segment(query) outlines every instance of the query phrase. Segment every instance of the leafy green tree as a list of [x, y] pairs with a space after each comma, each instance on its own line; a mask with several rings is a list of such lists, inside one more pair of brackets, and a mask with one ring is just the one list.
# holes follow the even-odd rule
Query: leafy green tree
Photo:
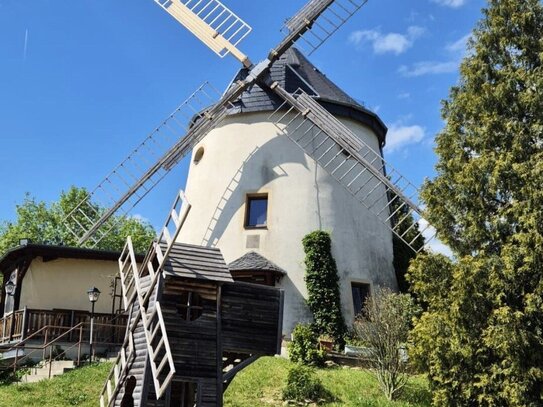
[[[44, 202], [38, 201], [28, 193], [22, 203], [16, 206], [17, 218], [14, 222], [3, 221], [0, 225], [0, 255], [9, 249], [19, 244], [19, 240], [23, 238], [29, 238], [35, 243], [60, 244], [71, 246], [77, 246], [77, 241], [64, 221], [65, 215], [71, 211], [80, 201], [89, 196], [88, 192], [82, 188], [72, 187], [66, 192], [62, 192], [58, 201], [48, 205]], [[135, 218], [123, 216], [113, 216], [105, 227], [111, 229], [107, 236], [99, 242], [96, 248], [107, 250], [121, 250], [128, 235], [132, 237], [136, 252], [144, 252], [156, 234], [152, 226]], [[92, 204], [97, 211], [104, 211], [99, 206]], [[80, 214], [81, 218], [77, 221], [83, 222], [85, 214]], [[91, 211], [87, 206], [86, 214], [90, 215]]]
[[353, 326], [354, 333], [360, 342], [366, 347], [366, 351], [361, 357], [371, 370], [377, 379], [379, 386], [389, 401], [397, 399], [408, 380], [408, 366], [405, 352], [409, 331], [412, 326], [414, 317], [421, 311], [409, 294], [393, 293], [389, 288], [381, 288], [366, 299], [365, 306], [362, 312], [357, 318]]
[[446, 125], [436, 139], [438, 157], [437, 178], [424, 184], [421, 196], [427, 207], [427, 218], [437, 229], [439, 237], [453, 250], [454, 259], [430, 254], [419, 256], [409, 269], [413, 292], [428, 306], [412, 332], [414, 346], [410, 355], [429, 373], [434, 405], [465, 406], [543, 406], [543, 66], [543, 6], [539, 0], [489, 0], [488, 6], [469, 43], [469, 53], [461, 65], [461, 80], [453, 89], [442, 110]]
[[338, 347], [343, 347], [346, 328], [341, 309], [341, 305], [337, 267], [331, 251], [331, 238], [329, 233], [318, 230], [310, 233], [303, 238], [303, 244], [305, 255], [306, 272], [305, 277], [308, 293], [307, 303], [313, 315], [315, 328], [318, 333], [331, 336]]

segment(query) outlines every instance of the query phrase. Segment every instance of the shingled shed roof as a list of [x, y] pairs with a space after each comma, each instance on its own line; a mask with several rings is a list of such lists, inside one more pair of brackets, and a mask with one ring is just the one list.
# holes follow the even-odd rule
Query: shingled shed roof
[[255, 270], [272, 271], [278, 274], [284, 275], [287, 273], [278, 266], [261, 255], [253, 251], [251, 251], [234, 261], [229, 264], [228, 268], [233, 271], [248, 270]]
[[[293, 92], [300, 88], [310, 95], [315, 97], [329, 112], [335, 115], [350, 118], [368, 126], [373, 130], [382, 144], [384, 144], [387, 128], [378, 116], [361, 105], [336, 85], [321, 72], [299, 51], [295, 48], [291, 48], [278, 60], [270, 67], [270, 75], [272, 80], [277, 82], [289, 92]], [[243, 93], [239, 100], [234, 103], [234, 108], [230, 109], [229, 114], [275, 111], [283, 102], [272, 90], [265, 89], [257, 84], [251, 87]], [[249, 71], [245, 68], [240, 70], [234, 79], [234, 82], [245, 78]]]
[[[164, 268], [164, 272], [170, 276], [187, 278], [219, 282], [232, 282], [233, 280], [228, 268], [219, 249], [179, 243], [174, 243]], [[166, 244], [162, 242], [161, 245], [164, 251], [166, 248]]]

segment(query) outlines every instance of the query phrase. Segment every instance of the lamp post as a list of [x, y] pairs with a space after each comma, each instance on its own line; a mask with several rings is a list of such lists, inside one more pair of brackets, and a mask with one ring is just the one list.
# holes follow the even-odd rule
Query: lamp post
[[94, 314], [94, 308], [97, 301], [101, 293], [99, 289], [95, 287], [91, 287], [87, 292], [90, 303], [91, 301], [91, 306], [90, 337], [89, 346], [90, 356], [88, 357], [92, 363], [94, 350], [93, 345], [93, 336]]

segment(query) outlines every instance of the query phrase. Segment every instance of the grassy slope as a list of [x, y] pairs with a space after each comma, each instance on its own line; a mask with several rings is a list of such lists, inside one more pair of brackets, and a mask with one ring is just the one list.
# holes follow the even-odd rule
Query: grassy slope
[[[364, 371], [349, 369], [338, 368], [334, 369], [319, 369], [317, 372], [324, 385], [336, 398], [336, 402], [325, 404], [325, 406], [396, 407], [422, 407], [430, 405], [430, 397], [425, 380], [419, 377], [413, 378], [409, 383], [404, 395], [399, 401], [389, 402], [381, 394], [377, 382], [372, 375]], [[285, 359], [266, 357], [259, 360], [238, 374], [225, 394], [225, 407], [283, 406], [281, 398], [282, 389], [285, 385], [287, 373], [291, 363]]]
[[[53, 379], [35, 384], [24, 384], [0, 386], [0, 407], [31, 406], [43, 407], [80, 406], [86, 407], [98, 406], [98, 395], [102, 387], [111, 365], [105, 363], [98, 365], [82, 368]], [[381, 395], [374, 378], [366, 372], [355, 370], [337, 368], [317, 371], [325, 387], [333, 393], [338, 400], [325, 406], [395, 407], [420, 407], [429, 406], [429, 396], [424, 379], [416, 378], [411, 381], [404, 397], [398, 402], [388, 402]], [[281, 393], [290, 363], [286, 359], [266, 357], [259, 360], [238, 374], [225, 394], [225, 407], [282, 406]]]
[[0, 386], [0, 407], [54, 407], [73, 406], [94, 407], [99, 405], [98, 396], [100, 392], [111, 367], [111, 363], [104, 363], [75, 370], [55, 378], [32, 384], [22, 384], [4, 385]]

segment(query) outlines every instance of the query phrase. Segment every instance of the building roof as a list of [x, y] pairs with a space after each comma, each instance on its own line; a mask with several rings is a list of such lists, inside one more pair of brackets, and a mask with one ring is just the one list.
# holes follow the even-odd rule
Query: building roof
[[[219, 249], [180, 243], [174, 243], [164, 267], [164, 272], [170, 276], [187, 278], [219, 282], [232, 282], [233, 280], [228, 268]], [[162, 249], [166, 250], [166, 243], [161, 242]]]
[[[271, 79], [277, 82], [289, 92], [294, 92], [300, 88], [313, 97], [331, 113], [335, 115], [350, 118], [369, 127], [374, 131], [382, 145], [384, 145], [387, 128], [378, 116], [358, 103], [323, 74], [296, 48], [291, 48], [278, 60], [271, 66], [270, 71]], [[274, 111], [284, 102], [274, 92], [262, 86], [256, 84], [246, 90], [234, 104], [234, 108], [230, 109], [229, 114]], [[234, 82], [245, 78], [249, 72], [247, 68], [242, 68], [234, 78]]]
[[231, 271], [252, 270], [272, 271], [278, 274], [285, 275], [286, 273], [283, 269], [278, 266], [263, 256], [253, 251], [251, 251], [234, 261], [229, 264], [228, 267]]
[[[46, 261], [54, 260], [58, 258], [86, 259], [93, 260], [100, 260], [117, 261], [121, 252], [72, 247], [68, 246], [62, 246], [42, 244], [36, 244], [30, 243], [17, 246], [7, 251], [0, 259], [0, 272], [4, 272], [9, 269], [14, 264], [18, 263], [22, 258], [31, 259], [37, 257], [41, 257]], [[143, 261], [143, 255], [137, 255], [137, 261]]]

